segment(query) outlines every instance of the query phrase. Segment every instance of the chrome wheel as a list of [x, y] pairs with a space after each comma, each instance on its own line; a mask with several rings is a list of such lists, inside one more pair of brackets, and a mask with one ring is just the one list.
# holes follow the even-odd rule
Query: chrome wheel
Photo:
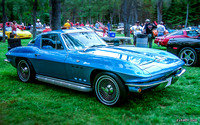
[[120, 93], [118, 85], [116, 81], [111, 77], [107, 75], [102, 75], [104, 76], [99, 77], [96, 82], [95, 91], [97, 96], [102, 103], [108, 105], [112, 105], [116, 103], [118, 101]]
[[102, 103], [109, 106], [113, 106], [123, 104], [127, 99], [128, 91], [119, 77], [112, 73], [106, 72], [100, 72], [95, 78], [93, 87], [95, 91], [95, 94], [98, 100]]
[[30, 80], [31, 71], [29, 66], [27, 62], [24, 60], [20, 60], [17, 67], [17, 72], [19, 77], [21, 81], [26, 82]]
[[181, 59], [185, 62], [185, 66], [192, 66], [196, 64], [197, 59], [197, 55], [195, 51], [196, 50], [194, 50], [191, 48], [185, 48], [183, 49], [182, 49], [179, 55], [180, 59]]

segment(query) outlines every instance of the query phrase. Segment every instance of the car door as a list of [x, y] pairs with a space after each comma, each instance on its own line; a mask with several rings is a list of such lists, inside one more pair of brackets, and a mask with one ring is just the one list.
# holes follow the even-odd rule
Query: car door
[[77, 49], [75, 48], [79, 46], [79, 43], [74, 41], [76, 40], [75, 39], [73, 40], [66, 35], [64, 35], [64, 39], [68, 49], [68, 51], [67, 49], [68, 55], [65, 61], [66, 76], [69, 81], [73, 81], [78, 83], [89, 84], [90, 78], [89, 80], [90, 76], [87, 74], [90, 74], [91, 70], [92, 69], [83, 65], [88, 62], [83, 61], [87, 59], [87, 58], [84, 53], [82, 53]]
[[67, 57], [67, 53], [59, 36], [59, 35], [55, 33], [56, 34], [43, 34], [41, 38], [41, 44], [40, 49], [39, 51], [35, 53], [35, 61], [38, 61], [34, 63], [35, 65], [35, 69], [36, 69], [38, 74], [52, 77], [64, 79], [66, 78], [66, 73], [64, 67], [64, 63]]

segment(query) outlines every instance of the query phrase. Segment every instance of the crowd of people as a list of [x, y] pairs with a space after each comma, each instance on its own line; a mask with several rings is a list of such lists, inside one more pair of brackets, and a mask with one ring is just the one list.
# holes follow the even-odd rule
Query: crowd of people
[[135, 25], [130, 28], [132, 31], [133, 35], [134, 45], [136, 45], [137, 39], [138, 34], [146, 34], [148, 38], [149, 49], [150, 48], [152, 48], [153, 34], [153, 29], [157, 28], [158, 36], [163, 36], [166, 29], [165, 28], [163, 21], [162, 21], [156, 26], [155, 24], [151, 23], [150, 24], [150, 19], [146, 19], [145, 21], [145, 25], [144, 26], [140, 25], [140, 22], [138, 21], [136, 21]]
[[[163, 36], [166, 29], [165, 28], [163, 21], [162, 21], [157, 25], [154, 24], [156, 23], [152, 23], [151, 24], [150, 19], [147, 19], [146, 18], [144, 26], [142, 23], [141, 25], [139, 21], [136, 21], [135, 24], [130, 28], [131, 32], [132, 30], [133, 36], [134, 45], [136, 45], [137, 39], [138, 34], [146, 34], [148, 36], [148, 40], [149, 48], [152, 48], [153, 34], [153, 29], [156, 28], [157, 28], [158, 36]], [[97, 21], [96, 21], [95, 25], [91, 24], [87, 21], [88, 22], [84, 25], [85, 24], [81, 23], [78, 22], [74, 24], [68, 20], [67, 21], [63, 26], [62, 29], [69, 29], [73, 27], [80, 27], [84, 26], [91, 27], [93, 28], [94, 26], [97, 30], [101, 25], [101, 27], [104, 25]], [[17, 29], [17, 25], [16, 21], [14, 21], [11, 23], [12, 33], [16, 38], [17, 36], [17, 32], [16, 34]], [[48, 24], [46, 25], [47, 24], [42, 25], [40, 21], [40, 19], [37, 19], [36, 25], [36, 29], [41, 29], [45, 27], [50, 28]], [[107, 30], [108, 34], [111, 29], [111, 25], [109, 21], [108, 22], [106, 26], [107, 26]]]
[[71, 29], [73, 27], [84, 27], [82, 26], [90, 27], [94, 27], [94, 26], [92, 23], [91, 26], [87, 20], [87, 22], [84, 26], [84, 23], [78, 23], [80, 22], [74, 23], [73, 23], [68, 20], [67, 21], [63, 26], [62, 29]]

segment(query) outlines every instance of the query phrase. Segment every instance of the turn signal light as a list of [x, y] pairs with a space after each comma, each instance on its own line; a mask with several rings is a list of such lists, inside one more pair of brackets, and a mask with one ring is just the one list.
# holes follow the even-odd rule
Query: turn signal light
[[140, 87], [138, 90], [138, 93], [142, 93], [140, 92], [142, 91]]

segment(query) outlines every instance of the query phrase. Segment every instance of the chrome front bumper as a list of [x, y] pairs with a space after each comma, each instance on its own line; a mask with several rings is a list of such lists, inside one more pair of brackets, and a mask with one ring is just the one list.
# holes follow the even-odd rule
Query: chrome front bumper
[[4, 59], [4, 61], [9, 63], [11, 62], [7, 59]]
[[130, 92], [139, 92], [139, 89], [143, 90], [156, 86], [162, 86], [160, 85], [165, 86], [162, 88], [167, 88], [165, 87], [169, 86], [177, 81], [178, 79], [186, 70], [182, 68], [180, 68], [178, 72], [176, 74], [168, 76], [168, 77], [162, 80], [155, 81], [144, 83], [136, 83], [124, 84], [127, 85]]

